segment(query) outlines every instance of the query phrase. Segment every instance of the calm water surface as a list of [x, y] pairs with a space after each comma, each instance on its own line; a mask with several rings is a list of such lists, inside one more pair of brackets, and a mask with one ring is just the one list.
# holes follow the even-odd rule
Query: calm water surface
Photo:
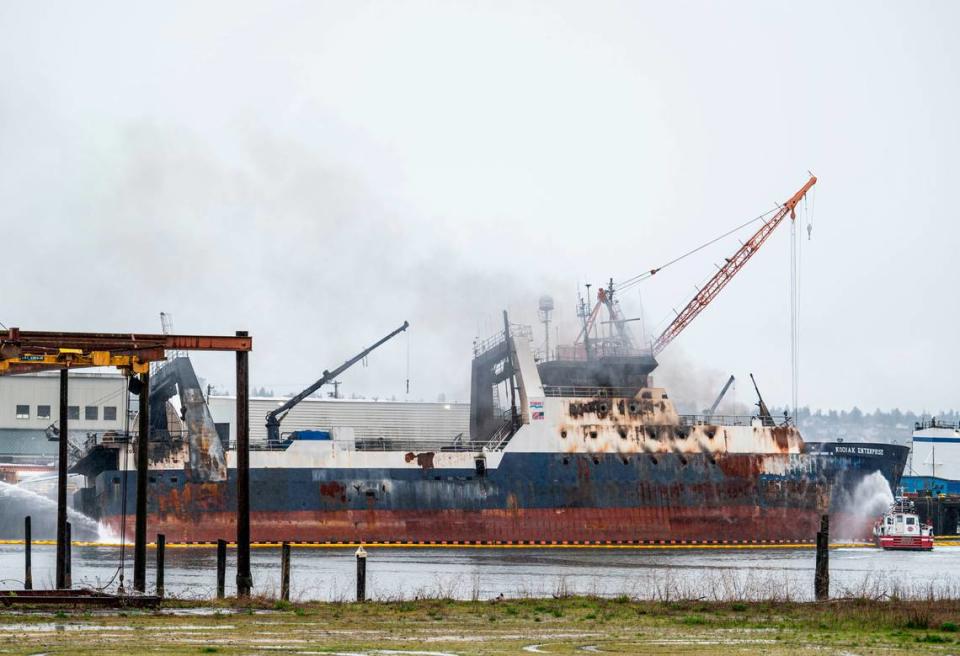
[[[814, 551], [810, 549], [652, 550], [590, 549], [439, 549], [369, 548], [368, 553], [368, 596], [381, 599], [445, 596], [463, 599], [555, 595], [576, 593], [666, 599], [687, 598], [722, 599], [773, 598], [809, 599], [813, 588]], [[960, 598], [960, 578], [953, 574], [960, 562], [960, 547], [938, 547], [932, 552], [885, 552], [877, 549], [843, 548], [830, 550], [832, 595], [839, 596], [855, 594], [947, 595]], [[291, 595], [294, 600], [350, 600], [355, 593], [355, 558], [353, 549], [293, 548], [291, 571]], [[186, 598], [209, 598], [216, 593], [216, 548], [166, 548], [166, 594]], [[73, 547], [73, 579], [76, 586], [117, 588], [121, 551], [119, 547]], [[274, 596], [279, 593], [279, 547], [252, 550], [254, 593]], [[18, 588], [23, 577], [23, 546], [0, 544], [0, 588]], [[34, 587], [53, 587], [56, 548], [45, 545], [33, 545]], [[227, 594], [235, 594], [235, 550], [228, 550]], [[148, 550], [148, 589], [153, 590], [155, 575], [155, 550]], [[126, 586], [132, 582], [132, 548], [125, 552]]]

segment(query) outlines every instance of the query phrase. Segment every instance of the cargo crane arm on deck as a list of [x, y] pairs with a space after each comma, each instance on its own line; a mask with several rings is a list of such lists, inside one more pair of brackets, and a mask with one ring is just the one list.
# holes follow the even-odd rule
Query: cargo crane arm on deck
[[735, 376], [731, 375], [710, 408], [703, 413], [708, 417], [712, 417], [716, 411], [719, 405], [725, 396], [728, 390], [735, 381]]
[[797, 204], [816, 183], [818, 178], [811, 176], [807, 183], [779, 208], [773, 216], [763, 224], [760, 228], [732, 257], [728, 258], [723, 266], [689, 302], [653, 344], [652, 350], [654, 357], [668, 346], [671, 342], [719, 293], [733, 277], [747, 262], [788, 214], [794, 219]]
[[266, 415], [266, 424], [268, 444], [275, 445], [280, 443], [280, 423], [290, 410], [325, 384], [333, 380], [342, 373], [364, 358], [374, 350], [408, 328], [409, 324], [406, 320], [403, 325], [344, 363], [333, 371], [324, 371], [322, 377], [305, 389]]

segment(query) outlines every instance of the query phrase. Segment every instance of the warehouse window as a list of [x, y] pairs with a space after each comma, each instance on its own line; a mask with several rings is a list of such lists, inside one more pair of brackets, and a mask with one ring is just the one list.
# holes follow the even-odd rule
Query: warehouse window
[[103, 419], [106, 421], [115, 421], [117, 417], [117, 410], [116, 406], [104, 406], [103, 411]]
[[97, 420], [99, 415], [97, 406], [85, 406], [85, 420]]
[[79, 406], [68, 406], [68, 420], [79, 420]]
[[16, 419], [30, 419], [29, 405], [16, 405]]
[[42, 419], [51, 419], [51, 405], [37, 405], [37, 418]]

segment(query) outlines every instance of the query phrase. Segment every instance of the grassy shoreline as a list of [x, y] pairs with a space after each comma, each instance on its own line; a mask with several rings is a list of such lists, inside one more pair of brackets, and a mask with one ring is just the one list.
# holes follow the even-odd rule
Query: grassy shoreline
[[557, 599], [527, 599], [473, 602], [438, 599], [357, 604], [321, 602], [296, 604], [265, 599], [202, 602], [169, 600], [159, 611], [72, 609], [0, 612], [0, 652], [15, 654], [101, 654], [105, 648], [117, 653], [161, 653], [174, 654], [327, 653], [376, 654], [378, 649], [441, 654], [610, 653], [688, 653], [855, 654], [960, 653], [960, 601], [925, 601], [849, 599], [820, 603], [782, 602], [638, 602], [623, 598], [570, 597]]

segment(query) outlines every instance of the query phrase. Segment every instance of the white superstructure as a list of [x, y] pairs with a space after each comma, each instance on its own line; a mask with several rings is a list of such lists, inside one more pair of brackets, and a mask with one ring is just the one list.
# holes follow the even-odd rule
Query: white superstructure
[[905, 473], [907, 476], [937, 478], [960, 482], [960, 425], [928, 420], [918, 424], [913, 434], [910, 456]]

